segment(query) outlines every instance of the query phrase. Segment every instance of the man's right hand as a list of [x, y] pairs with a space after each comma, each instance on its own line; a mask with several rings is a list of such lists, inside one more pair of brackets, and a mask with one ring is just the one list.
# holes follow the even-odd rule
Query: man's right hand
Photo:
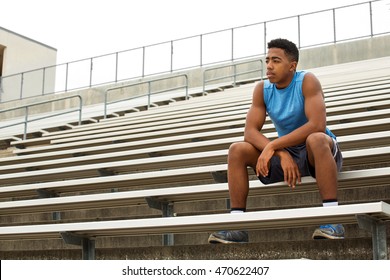
[[301, 185], [301, 175], [298, 166], [289, 153], [285, 150], [278, 150], [275, 154], [280, 157], [281, 165], [282, 168], [284, 173], [284, 180], [288, 185], [288, 186], [293, 188], [294, 189], [297, 183]]

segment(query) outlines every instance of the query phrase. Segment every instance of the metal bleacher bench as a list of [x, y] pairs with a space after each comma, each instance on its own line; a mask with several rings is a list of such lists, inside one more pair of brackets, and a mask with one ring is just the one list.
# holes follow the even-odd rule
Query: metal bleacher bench
[[[65, 180], [71, 180], [72, 191], [81, 191], [87, 188], [98, 188], [98, 182], [92, 183], [97, 180], [109, 185], [118, 183], [122, 181], [121, 185], [125, 184], [129, 187], [136, 187], [141, 181], [146, 185], [162, 184], [162, 182], [169, 183], [172, 176], [177, 177], [181, 175], [175, 168], [186, 174], [186, 178], [180, 178], [183, 180], [195, 179], [200, 180], [209, 178], [209, 171], [220, 172], [223, 165], [218, 165], [215, 163], [225, 163], [228, 152], [228, 150], [219, 150], [195, 153], [127, 160], [106, 162], [100, 163], [62, 167], [30, 171], [15, 172], [7, 171], [7, 166], [0, 168], [0, 183], [3, 187], [0, 190], [0, 197], [4, 197], [8, 190], [15, 189], [20, 192], [35, 188], [44, 189], [50, 188], [50, 182], [54, 186], [60, 188], [61, 182], [58, 186], [58, 178]], [[390, 156], [390, 147], [376, 147], [378, 148], [362, 149], [358, 151], [347, 151], [343, 152], [345, 160], [353, 164], [353, 161], [364, 162], [364, 164], [386, 162]], [[206, 165], [210, 165], [208, 170], [204, 170]], [[26, 184], [24, 185], [9, 186], [13, 184]], [[181, 168], [184, 165], [194, 167]], [[10, 166], [15, 171], [17, 166]], [[170, 170], [160, 170], [161, 168]], [[63, 184], [68, 184], [64, 180]], [[40, 183], [40, 187], [35, 185]], [[150, 166], [154, 166], [152, 170]]]
[[360, 227], [372, 232], [373, 254], [373, 259], [387, 259], [387, 246], [385, 222], [390, 220], [390, 205], [383, 202], [373, 202], [338, 206], [334, 207], [316, 207], [248, 212], [241, 215], [221, 214], [175, 217], [107, 221], [37, 225], [9, 226], [0, 228], [0, 240], [15, 239], [54, 238], [63, 238], [66, 243], [82, 246], [83, 254], [83, 259], [95, 259], [95, 237], [104, 236], [114, 236], [152, 234], [203, 232], [229, 229], [233, 230], [244, 229], [248, 230], [255, 229], [264, 229], [314, 225], [321, 223], [353, 223], [357, 220]]
[[[159, 207], [163, 212], [163, 216], [172, 216], [172, 203], [182, 201], [188, 201], [221, 198], [227, 198], [227, 183], [215, 184], [197, 185], [183, 187], [139, 190], [97, 194], [10, 201], [0, 203], [0, 211], [1, 215], [46, 211], [55, 211], [105, 207], [114, 207], [120, 205], [138, 205], [143, 203], [153, 207]], [[210, 176], [211, 172], [226, 171], [226, 164], [159, 171], [94, 178], [90, 178], [11, 186], [0, 187], [0, 197], [20, 196], [46, 192], [70, 192], [78, 190], [105, 188], [109, 185], [119, 187], [139, 184], [141, 180], [154, 181], [147, 184], [163, 183], [172, 176], [176, 178]], [[22, 238], [31, 238], [55, 236], [62, 236], [66, 243], [83, 245], [83, 258], [94, 258], [94, 240], [88, 237], [94, 237], [95, 232], [88, 232], [91, 225], [101, 226], [100, 234], [114, 234], [110, 231], [106, 231], [105, 227], [117, 222], [103, 222], [99, 223], [85, 222], [87, 223], [70, 224], [67, 230], [62, 229], [65, 225], [56, 224], [27, 226], [5, 227], [0, 227], [0, 240], [13, 237]], [[340, 188], [357, 188], [362, 186], [379, 184], [390, 181], [390, 167], [373, 169], [342, 172], [339, 177]], [[377, 221], [359, 216], [358, 220], [360, 225], [366, 229], [372, 227], [374, 258], [388, 258], [384, 253], [386, 246], [386, 231], [381, 218]], [[160, 228], [161, 220], [149, 219], [143, 220], [150, 226], [155, 225], [155, 229], [146, 228], [141, 229], [130, 227], [132, 223], [138, 224], [140, 221], [133, 220], [123, 221], [123, 228], [115, 229], [115, 233], [130, 234], [140, 234], [139, 230], [152, 230], [148, 233], [168, 233], [170, 228]], [[286, 192], [290, 190], [282, 183], [265, 186], [256, 180], [251, 182], [250, 196]], [[316, 191], [314, 178], [304, 177], [301, 185], [297, 186], [296, 192]], [[272, 220], [274, 228], [283, 227], [289, 217], [281, 218], [277, 216], [284, 211], [264, 211], [270, 215], [274, 213], [279, 219]], [[388, 154], [389, 147], [374, 149], [367, 149], [366, 153], [375, 157], [375, 153], [381, 156]], [[364, 150], [346, 152], [345, 156], [347, 160], [350, 152], [352, 158], [364, 156]], [[258, 212], [259, 229], [269, 226], [268, 221], [263, 226], [263, 212]], [[306, 226], [307, 217], [303, 216], [293, 221]], [[322, 215], [317, 215], [314, 220], [319, 221], [328, 216], [325, 209]], [[193, 229], [198, 230], [204, 229], [194, 221]], [[179, 218], [172, 223], [179, 226], [183, 218]], [[382, 213], [388, 216], [388, 209]], [[219, 151], [225, 155], [227, 151]], [[339, 213], [337, 217], [345, 217]], [[186, 228], [180, 227], [184, 233]], [[297, 211], [293, 209], [292, 216]], [[8, 230], [15, 230], [11, 234]], [[221, 219], [221, 225], [225, 225]], [[355, 214], [360, 216], [361, 212]], [[370, 225], [366, 224], [370, 221]]]
[[[187, 127], [193, 127], [192, 131], [197, 128], [207, 129], [211, 130], [216, 128], [221, 129], [225, 126], [226, 127], [243, 126], [248, 108], [244, 108], [233, 112], [227, 112], [209, 115], [183, 118], [178, 118], [171, 120], [158, 121], [154, 120], [149, 123], [133, 124], [120, 123], [109, 127], [104, 126], [98, 129], [97, 127], [86, 130], [76, 129], [72, 130], [73, 133], [51, 134], [40, 138], [23, 141], [13, 141], [12, 144], [18, 146], [27, 147], [30, 145], [53, 144], [63, 144], [73, 142], [86, 140], [91, 138], [91, 131], [93, 131], [94, 139], [125, 135], [133, 135], [138, 137], [142, 137], [142, 133], [153, 131], [159, 131], [170, 130], [174, 128], [179, 132]], [[343, 114], [328, 116], [328, 124], [334, 124], [339, 122], [348, 120], [350, 122], [358, 120], [369, 120], [375, 118], [390, 116], [390, 109], [383, 109], [366, 112], [349, 113]], [[269, 129], [272, 125], [266, 122], [265, 129]]]
[[[121, 205], [133, 205], [148, 204], [146, 198], [158, 200], [162, 203], [170, 203], [193, 200], [200, 200], [224, 198], [228, 198], [228, 190], [227, 183], [213, 183], [209, 184], [205, 184], [175, 187], [156, 188], [139, 190], [124, 191], [94, 194], [76, 195], [70, 196], [20, 200], [0, 202], [0, 215], [29, 213], [30, 211], [37, 212], [56, 211], [97, 208], [102, 207], [115, 207]], [[341, 172], [338, 179], [340, 184], [339, 189], [359, 188], [368, 184], [377, 185], [390, 180], [390, 167], [379, 168], [363, 170], [347, 171]], [[43, 190], [56, 190], [56, 187], [65, 192], [67, 191], [66, 186], [71, 184], [58, 182], [58, 184], [39, 184], [31, 186], [29, 189], [23, 189], [23, 186], [6, 187], [2, 187], [1, 197], [10, 197], [16, 195], [34, 194], [41, 186]], [[259, 180], [250, 180], [250, 196], [276, 194], [290, 192], [291, 190], [283, 183], [278, 183], [267, 185], [263, 185]], [[302, 192], [317, 191], [315, 180], [310, 177], [302, 177], [302, 184], [297, 186], [294, 192]], [[221, 171], [226, 170], [226, 165], [218, 165], [213, 168], [208, 166], [199, 170], [204, 172]], [[168, 216], [166, 211], [163, 215]]]
[[[129, 149], [129, 147], [135, 148], [134, 142], [129, 142], [98, 146], [70, 149], [41, 153], [36, 153], [27, 155], [11, 157], [0, 158], [0, 173], [12, 172], [12, 170], [19, 172], [33, 168], [37, 170], [44, 168], [48, 168], [68, 166], [79, 164], [94, 163], [136, 158], [144, 158], [156, 156], [181, 154], [191, 152], [226, 149], [231, 143], [243, 140], [241, 135], [234, 137], [226, 137], [219, 139], [208, 140], [197, 142], [180, 143], [164, 145], [160, 142], [160, 146], [154, 146], [145, 148]], [[360, 148], [364, 146], [364, 143], [368, 141], [373, 144], [379, 146], [390, 143], [390, 131], [381, 131], [377, 132], [340, 136], [338, 140], [343, 150]], [[277, 133], [273, 133], [270, 137], [275, 137]]]
[[[235, 90], [240, 94], [234, 93], [219, 95], [220, 97], [223, 96], [223, 101], [219, 100], [214, 104], [208, 99], [214, 99], [217, 97], [211, 97], [203, 101], [198, 101], [194, 103], [187, 102], [180, 105], [168, 106], [163, 106], [153, 110], [142, 112], [129, 114], [129, 116], [105, 120], [102, 120], [98, 123], [85, 126], [72, 126], [72, 129], [59, 132], [47, 133], [43, 132], [43, 135], [50, 136], [45, 140], [49, 140], [51, 136], [60, 135], [72, 134], [73, 132], [82, 131], [85, 129], [100, 127], [106, 125], [110, 126], [116, 123], [119, 124], [127, 120], [135, 121], [158, 116], [160, 117], [177, 115], [176, 119], [181, 118], [180, 114], [185, 115], [196, 112], [220, 108], [226, 108], [226, 106], [236, 106], [240, 104], [249, 106], [251, 97], [251, 89], [245, 88], [243, 89], [239, 88]], [[366, 84], [363, 86], [356, 86], [356, 88], [341, 90], [332, 89], [332, 92], [326, 92], [326, 101], [328, 109], [335, 106], [350, 105], [381, 100], [385, 102], [388, 98], [388, 83], [381, 85], [376, 85], [370, 86]], [[29, 142], [42, 141], [47, 137], [43, 137], [36, 139], [32, 139], [22, 142], [27, 146]], [[367, 95], [367, 91], [369, 91], [369, 98]], [[219, 94], [213, 94], [212, 96], [217, 95]]]
[[[53, 141], [52, 145], [40, 146], [23, 149], [14, 150], [14, 154], [25, 154], [43, 152], [55, 151], [72, 148], [105, 145], [115, 143], [120, 143], [132, 141], [139, 141], [139, 146], [140, 146], [159, 141], [160, 145], [178, 140], [189, 142], [193, 141], [198, 138], [204, 140], [225, 137], [230, 137], [242, 135], [244, 130], [243, 125], [244, 121], [240, 120], [240, 121], [231, 122], [232, 128], [219, 129], [218, 124], [203, 125], [199, 126], [187, 127], [179, 129], [171, 129], [159, 131], [145, 132], [137, 134], [125, 134], [117, 136], [107, 136], [103, 138], [99, 138], [95, 139], [90, 137], [86, 139], [73, 142], [58, 143], [57, 141]], [[370, 131], [373, 132], [387, 130], [386, 128], [390, 123], [390, 118], [384, 118], [378, 119], [360, 121], [349, 123], [334, 124], [327, 126], [337, 135], [355, 134]], [[273, 131], [273, 126], [271, 125], [265, 125], [265, 129], [269, 131]], [[239, 125], [240, 127], [234, 128], [234, 125]], [[212, 129], [209, 131], [203, 131], [201, 130]]]

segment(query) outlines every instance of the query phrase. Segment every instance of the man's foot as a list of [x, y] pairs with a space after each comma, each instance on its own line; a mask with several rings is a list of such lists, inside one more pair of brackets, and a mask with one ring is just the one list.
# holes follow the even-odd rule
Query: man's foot
[[208, 241], [210, 243], [222, 243], [226, 244], [233, 243], [247, 243], [249, 240], [248, 236], [248, 232], [244, 231], [220, 231], [218, 232], [213, 233], [209, 236]]
[[322, 225], [317, 229], [314, 232], [312, 238], [315, 239], [344, 239], [344, 235], [345, 231], [343, 225], [341, 224], [328, 224], [326, 225]]

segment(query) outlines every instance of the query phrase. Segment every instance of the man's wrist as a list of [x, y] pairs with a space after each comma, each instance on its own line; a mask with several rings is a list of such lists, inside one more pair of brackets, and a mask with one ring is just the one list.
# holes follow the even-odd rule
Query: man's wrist
[[288, 151], [284, 149], [280, 149], [275, 151], [275, 155], [279, 157], [280, 158], [284, 156], [285, 155], [289, 155]]

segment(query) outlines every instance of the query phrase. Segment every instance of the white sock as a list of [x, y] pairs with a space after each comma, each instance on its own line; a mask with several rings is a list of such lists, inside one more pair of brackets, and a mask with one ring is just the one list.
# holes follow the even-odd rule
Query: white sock
[[332, 202], [323, 202], [323, 206], [325, 207], [332, 206], [338, 206], [338, 201], [334, 201]]
[[240, 210], [231, 210], [230, 212], [231, 214], [235, 214], [244, 213], [244, 211]]

